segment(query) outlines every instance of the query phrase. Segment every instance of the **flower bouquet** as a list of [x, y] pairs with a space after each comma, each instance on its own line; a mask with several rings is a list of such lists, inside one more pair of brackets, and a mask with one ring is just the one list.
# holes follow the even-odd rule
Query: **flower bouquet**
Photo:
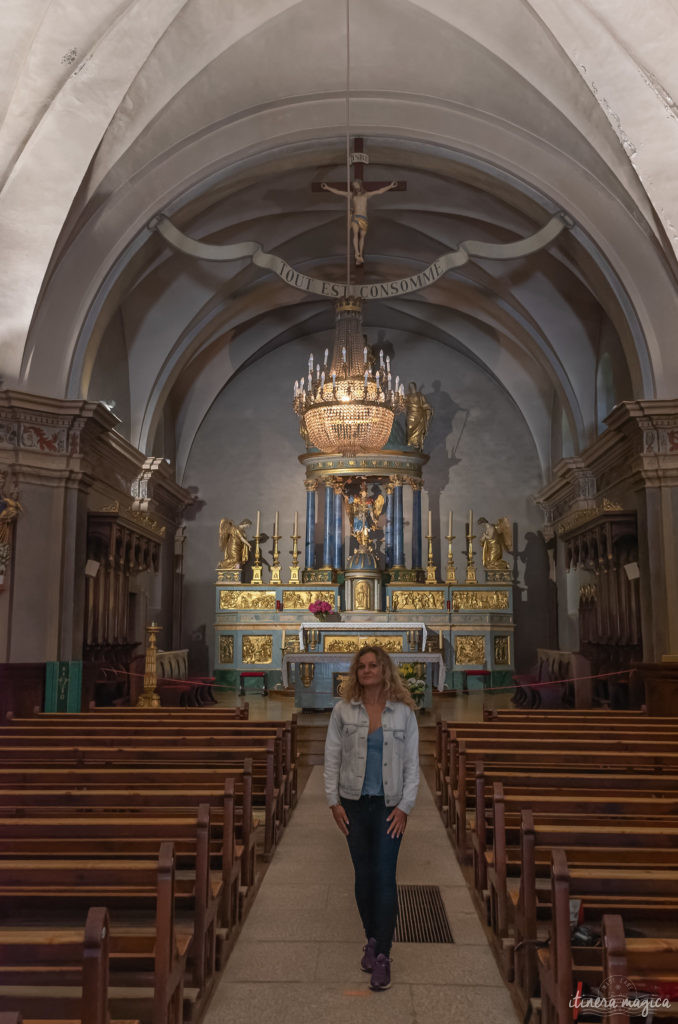
[[422, 708], [425, 697], [426, 683], [423, 677], [425, 669], [423, 665], [419, 663], [404, 663], [399, 665], [399, 672], [410, 692], [418, 708]]
[[325, 601], [314, 601], [309, 604], [308, 611], [316, 617], [320, 621], [326, 621], [332, 613], [332, 608], [331, 604]]

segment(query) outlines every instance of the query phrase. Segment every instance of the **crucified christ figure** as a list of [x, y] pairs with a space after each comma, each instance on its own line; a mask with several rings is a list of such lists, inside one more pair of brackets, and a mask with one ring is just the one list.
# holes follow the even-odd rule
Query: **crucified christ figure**
[[383, 187], [369, 190], [365, 190], [363, 182], [358, 179], [351, 182], [351, 191], [341, 190], [334, 187], [325, 182], [320, 185], [322, 189], [341, 197], [351, 196], [351, 225], [355, 262], [356, 266], [362, 265], [364, 261], [364, 245], [368, 226], [367, 207], [368, 198], [379, 195], [398, 187], [398, 182], [393, 181]]

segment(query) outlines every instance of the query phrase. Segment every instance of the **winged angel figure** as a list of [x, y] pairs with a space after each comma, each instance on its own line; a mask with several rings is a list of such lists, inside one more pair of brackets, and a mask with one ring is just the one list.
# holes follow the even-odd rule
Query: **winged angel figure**
[[379, 494], [375, 500], [369, 499], [366, 486], [362, 485], [359, 495], [346, 498], [350, 523], [350, 532], [357, 540], [362, 550], [371, 550], [370, 534], [376, 527], [383, 510], [384, 502], [384, 496]]
[[250, 552], [251, 545], [244, 532], [247, 527], [251, 526], [251, 521], [247, 518], [237, 525], [229, 519], [223, 517], [220, 522], [219, 533], [219, 545], [223, 554], [223, 559], [219, 564], [218, 568], [240, 568], [247, 562]]
[[479, 517], [478, 524], [484, 524], [484, 530], [480, 537], [480, 541], [482, 545], [482, 559], [484, 568], [493, 572], [500, 572], [505, 573], [509, 571], [509, 564], [502, 558], [504, 551], [512, 552], [512, 528], [508, 517], [502, 517], [492, 524], [484, 517]]

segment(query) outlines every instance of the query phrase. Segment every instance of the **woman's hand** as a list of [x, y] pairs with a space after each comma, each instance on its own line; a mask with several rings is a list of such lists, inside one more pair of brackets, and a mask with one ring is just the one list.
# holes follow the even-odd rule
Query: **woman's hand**
[[345, 810], [341, 804], [335, 804], [330, 809], [338, 827], [344, 836], [348, 835], [348, 828], [349, 820]]
[[387, 834], [394, 838], [399, 838], [404, 832], [406, 827], [408, 815], [397, 807], [388, 815], [387, 820], [390, 824], [387, 830]]

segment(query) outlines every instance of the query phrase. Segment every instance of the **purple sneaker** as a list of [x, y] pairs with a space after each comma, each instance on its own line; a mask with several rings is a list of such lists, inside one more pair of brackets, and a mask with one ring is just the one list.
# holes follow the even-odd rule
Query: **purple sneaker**
[[373, 972], [376, 960], [376, 939], [371, 937], [363, 948], [363, 956], [361, 960], [361, 971], [371, 974]]
[[391, 965], [391, 961], [389, 957], [383, 954], [379, 954], [376, 958], [370, 984], [371, 989], [377, 991], [385, 990], [389, 988], [391, 984], [390, 971]]

